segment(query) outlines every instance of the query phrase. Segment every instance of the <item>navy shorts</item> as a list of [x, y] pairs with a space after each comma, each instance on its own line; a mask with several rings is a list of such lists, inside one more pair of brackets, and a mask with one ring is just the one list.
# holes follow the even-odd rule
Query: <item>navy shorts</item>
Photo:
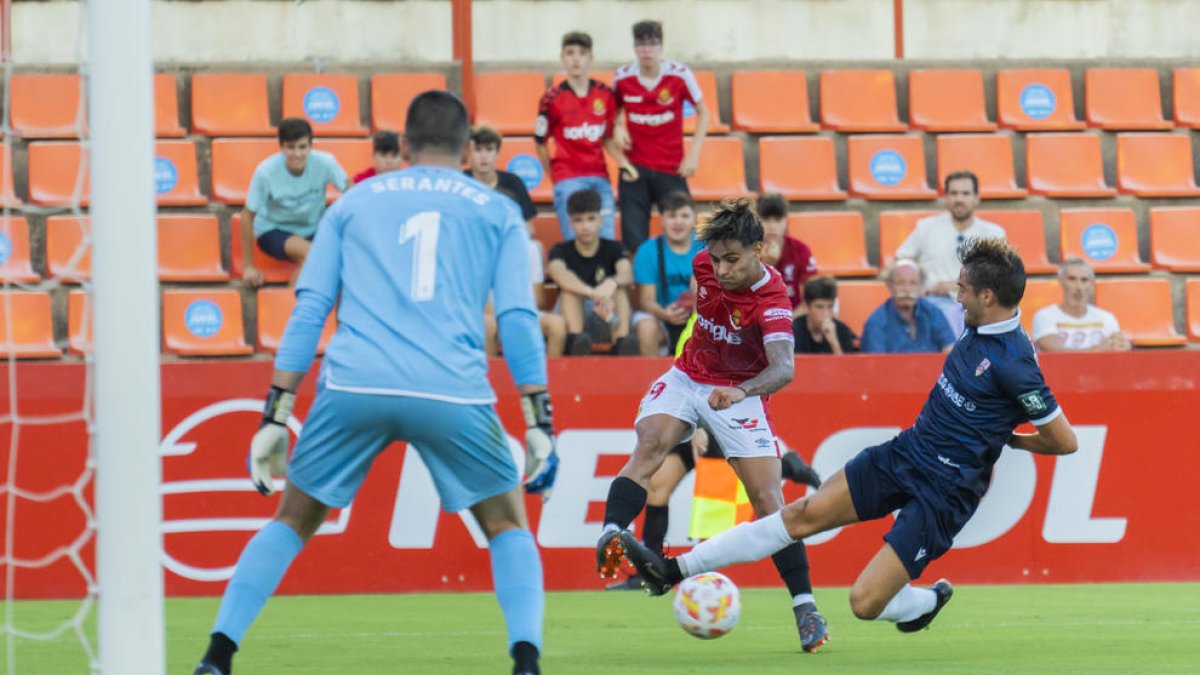
[[[290, 237], [297, 236], [302, 236], [280, 229], [273, 229], [265, 232], [257, 237], [258, 248], [271, 257], [279, 260], [291, 262], [291, 258], [287, 254], [285, 250], [285, 243]], [[302, 237], [310, 242], [314, 239], [312, 236]]]
[[974, 513], [978, 500], [953, 499], [931, 485], [930, 479], [922, 473], [897, 450], [894, 440], [864, 449], [847, 463], [844, 470], [852, 501], [859, 519], [865, 521], [881, 518], [898, 509], [896, 520], [884, 539], [895, 551], [912, 579], [918, 578], [929, 563], [944, 554], [953, 545], [953, 539]]

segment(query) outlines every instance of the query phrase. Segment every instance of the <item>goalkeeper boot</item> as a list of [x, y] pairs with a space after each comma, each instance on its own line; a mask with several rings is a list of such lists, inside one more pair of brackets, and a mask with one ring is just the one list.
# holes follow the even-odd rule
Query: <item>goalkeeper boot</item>
[[796, 483], [808, 485], [815, 489], [820, 488], [821, 480], [819, 476], [811, 466], [807, 464], [799, 454], [792, 451], [784, 452], [781, 459], [782, 465], [782, 476]]
[[621, 561], [625, 551], [620, 537], [621, 531], [614, 529], [609, 529], [604, 532], [598, 542], [596, 554], [597, 568], [602, 579], [616, 579], [621, 565]]
[[193, 674], [194, 675], [228, 675], [207, 660], [204, 660], [198, 665]]
[[673, 587], [675, 582], [669, 580], [668, 562], [641, 542], [628, 530], [620, 532], [619, 538], [624, 551], [624, 556], [635, 569], [641, 578], [642, 586], [650, 595], [657, 596], [664, 595]]
[[814, 653], [829, 640], [829, 633], [824, 618], [816, 608], [815, 604], [810, 602], [793, 607], [802, 646], [805, 652]]
[[953, 594], [953, 587], [947, 579], [942, 579], [933, 584], [930, 588], [937, 596], [935, 607], [931, 610], [913, 620], [896, 623], [896, 628], [902, 632], [914, 632], [927, 628], [939, 612], [949, 601]]
[[514, 663], [512, 671], [513, 675], [540, 675], [539, 658], [539, 650], [532, 644], [525, 641], [521, 641], [514, 644], [511, 651]]

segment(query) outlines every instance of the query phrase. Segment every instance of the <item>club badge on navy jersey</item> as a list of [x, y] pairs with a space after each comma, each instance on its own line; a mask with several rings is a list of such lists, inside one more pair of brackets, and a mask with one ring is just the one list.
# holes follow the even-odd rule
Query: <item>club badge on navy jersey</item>
[[975, 370], [975, 376], [978, 377], [980, 376], [990, 368], [991, 364], [990, 360], [985, 357], [979, 364]]

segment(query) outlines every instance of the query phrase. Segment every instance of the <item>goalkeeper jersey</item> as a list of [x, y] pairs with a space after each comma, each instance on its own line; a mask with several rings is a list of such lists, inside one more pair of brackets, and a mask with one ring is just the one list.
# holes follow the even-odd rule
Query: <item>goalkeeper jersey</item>
[[[536, 312], [528, 277], [528, 233], [512, 202], [455, 169], [415, 166], [370, 178], [352, 188], [326, 212], [297, 283], [297, 304], [283, 338], [275, 366], [283, 371], [306, 372], [316, 349], [312, 327], [320, 328], [330, 308], [337, 304], [338, 328], [327, 349], [321, 373], [326, 388], [350, 392], [415, 396], [459, 403], [491, 403], [496, 399], [487, 378], [482, 313], [491, 290], [498, 320], [508, 312], [527, 312], [536, 326]], [[543, 371], [532, 378], [545, 383], [544, 351], [536, 360]]]

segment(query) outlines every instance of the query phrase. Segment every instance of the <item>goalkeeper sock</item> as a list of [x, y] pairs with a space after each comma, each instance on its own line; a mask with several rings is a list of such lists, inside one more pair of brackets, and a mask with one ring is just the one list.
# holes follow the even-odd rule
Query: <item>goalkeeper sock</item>
[[543, 571], [538, 548], [530, 531], [525, 529], [512, 529], [498, 534], [489, 543], [494, 590], [506, 623], [510, 652], [517, 643], [526, 642], [541, 650], [544, 608]]
[[606, 530], [612, 525], [621, 530], [627, 529], [632, 522], [642, 510], [646, 503], [647, 493], [646, 489], [633, 480], [623, 476], [619, 476], [611, 482], [606, 504], [604, 521]]
[[240, 644], [246, 631], [256, 618], [268, 599], [274, 591], [293, 560], [303, 547], [303, 542], [297, 533], [284, 523], [273, 520], [256, 533], [248, 543], [238, 560], [235, 571], [226, 589], [213, 630], [214, 633], [222, 633], [235, 643]]
[[929, 588], [915, 587], [906, 583], [887, 604], [876, 619], [897, 622], [911, 621], [933, 610], [937, 603], [937, 594]]

